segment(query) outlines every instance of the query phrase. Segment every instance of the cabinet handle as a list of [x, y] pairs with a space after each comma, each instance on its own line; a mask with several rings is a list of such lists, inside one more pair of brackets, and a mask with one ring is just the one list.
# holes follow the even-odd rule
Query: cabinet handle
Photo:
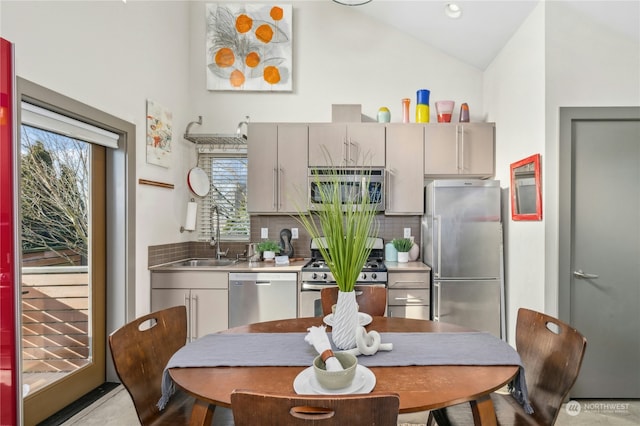
[[277, 194], [276, 196], [278, 181], [278, 169], [274, 167], [273, 172], [273, 180], [272, 193], [273, 209], [276, 210], [277, 208]]
[[436, 309], [434, 312], [434, 319], [435, 323], [440, 321], [439, 317], [440, 305], [440, 283], [434, 283], [434, 290], [436, 294]]
[[385, 183], [384, 181], [385, 189], [385, 210], [389, 209], [389, 208], [392, 204], [391, 197], [391, 193], [392, 193], [390, 185], [391, 185], [391, 171], [390, 169], [386, 171], [385, 176]]
[[425, 299], [422, 298], [412, 297], [395, 297], [394, 299], [397, 301], [405, 301], [410, 302], [408, 301], [417, 302], [421, 302]]
[[192, 339], [195, 340], [198, 338], [197, 326], [198, 320], [197, 316], [198, 317], [197, 313], [198, 309], [198, 297], [199, 296], [196, 295], [192, 296], [191, 306], [192, 304], [191, 314], [192, 328], [191, 326], [192, 335]]
[[437, 270], [433, 272], [436, 277], [440, 277], [441, 265], [441, 250], [442, 252], [441, 243], [441, 224], [440, 215], [435, 215], [433, 221], [434, 225], [437, 230], [436, 234], [437, 236], [437, 257], [436, 262]]
[[343, 144], [342, 155], [341, 164], [347, 165], [348, 163], [348, 142], [346, 136], [343, 140]]
[[461, 151], [460, 166], [463, 173], [465, 172], [465, 155], [464, 150], [465, 152], [464, 130], [464, 127], [465, 126], [461, 125], [459, 126], [460, 130], [460, 143]]
[[281, 195], [284, 189], [281, 187], [283, 183], [283, 180], [284, 170], [281, 166], [279, 170], [278, 182], [278, 186], [277, 190], [278, 194], [277, 199], [278, 197], [278, 210], [282, 209]]
[[191, 305], [189, 293], [185, 293], [184, 296], [184, 304], [187, 309], [187, 339], [189, 342], [192, 340], [191, 335]]
[[461, 168], [460, 147], [460, 126], [457, 126], [456, 131], [456, 154], [457, 168], [459, 174], [461, 172]]

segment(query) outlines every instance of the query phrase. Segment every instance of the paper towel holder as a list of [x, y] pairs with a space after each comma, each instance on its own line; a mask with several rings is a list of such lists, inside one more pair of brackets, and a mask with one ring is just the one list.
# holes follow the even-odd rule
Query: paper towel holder
[[[184, 225], [180, 227], [180, 233], [184, 233], [185, 231], [189, 232], [193, 232], [195, 230], [192, 230], [186, 229]], [[196, 199], [192, 198], [191, 197], [190, 202], [195, 202], [195, 200]]]

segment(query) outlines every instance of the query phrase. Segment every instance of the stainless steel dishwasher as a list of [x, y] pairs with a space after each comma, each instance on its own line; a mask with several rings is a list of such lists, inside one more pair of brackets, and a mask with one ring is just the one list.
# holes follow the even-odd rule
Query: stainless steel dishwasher
[[297, 273], [280, 273], [263, 272], [259, 273], [229, 273], [229, 327], [244, 325], [259, 322], [290, 318], [295, 318], [297, 314]]

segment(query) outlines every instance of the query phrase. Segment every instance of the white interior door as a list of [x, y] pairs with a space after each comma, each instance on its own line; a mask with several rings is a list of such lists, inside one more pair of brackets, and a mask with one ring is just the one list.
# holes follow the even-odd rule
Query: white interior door
[[574, 398], [640, 398], [640, 375], [637, 370], [640, 357], [640, 183], [640, 118], [626, 120], [604, 119], [574, 120], [571, 129], [571, 164], [562, 163], [571, 168], [571, 196], [570, 253], [567, 271], [561, 272], [560, 287], [568, 285], [569, 322], [587, 338], [587, 348], [580, 375], [570, 395]]

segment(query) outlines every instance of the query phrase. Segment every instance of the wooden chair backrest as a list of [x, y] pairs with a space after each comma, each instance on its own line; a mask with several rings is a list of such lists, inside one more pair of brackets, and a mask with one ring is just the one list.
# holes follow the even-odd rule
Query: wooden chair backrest
[[525, 374], [530, 400], [535, 411], [534, 416], [540, 424], [553, 425], [556, 419], [562, 404], [576, 380], [580, 370], [587, 343], [585, 337], [569, 325], [551, 316], [524, 308], [519, 308], [516, 329], [516, 347], [525, 368]]
[[270, 393], [262, 393], [245, 390], [235, 390], [231, 396], [231, 403], [235, 426], [283, 426], [313, 425], [324, 426], [372, 426], [397, 426], [397, 421], [399, 410], [399, 396], [394, 393], [376, 393], [355, 395], [319, 396], [278, 395]]
[[[366, 286], [355, 286], [356, 297], [356, 301], [359, 307], [359, 311], [374, 316], [384, 316], [387, 305], [387, 288], [382, 286], [364, 285]], [[332, 286], [321, 289], [321, 300], [323, 312], [325, 316], [332, 313], [332, 306], [337, 303], [338, 295], [338, 287]]]
[[109, 336], [109, 343], [116, 371], [124, 386], [132, 397], [140, 422], [144, 425], [150, 424], [172, 410], [168, 410], [171, 400], [163, 412], [159, 412], [156, 405], [161, 396], [161, 383], [163, 370], [172, 355], [186, 343], [187, 333], [187, 319], [185, 306], [177, 306], [148, 314], [134, 320], [118, 329]]

